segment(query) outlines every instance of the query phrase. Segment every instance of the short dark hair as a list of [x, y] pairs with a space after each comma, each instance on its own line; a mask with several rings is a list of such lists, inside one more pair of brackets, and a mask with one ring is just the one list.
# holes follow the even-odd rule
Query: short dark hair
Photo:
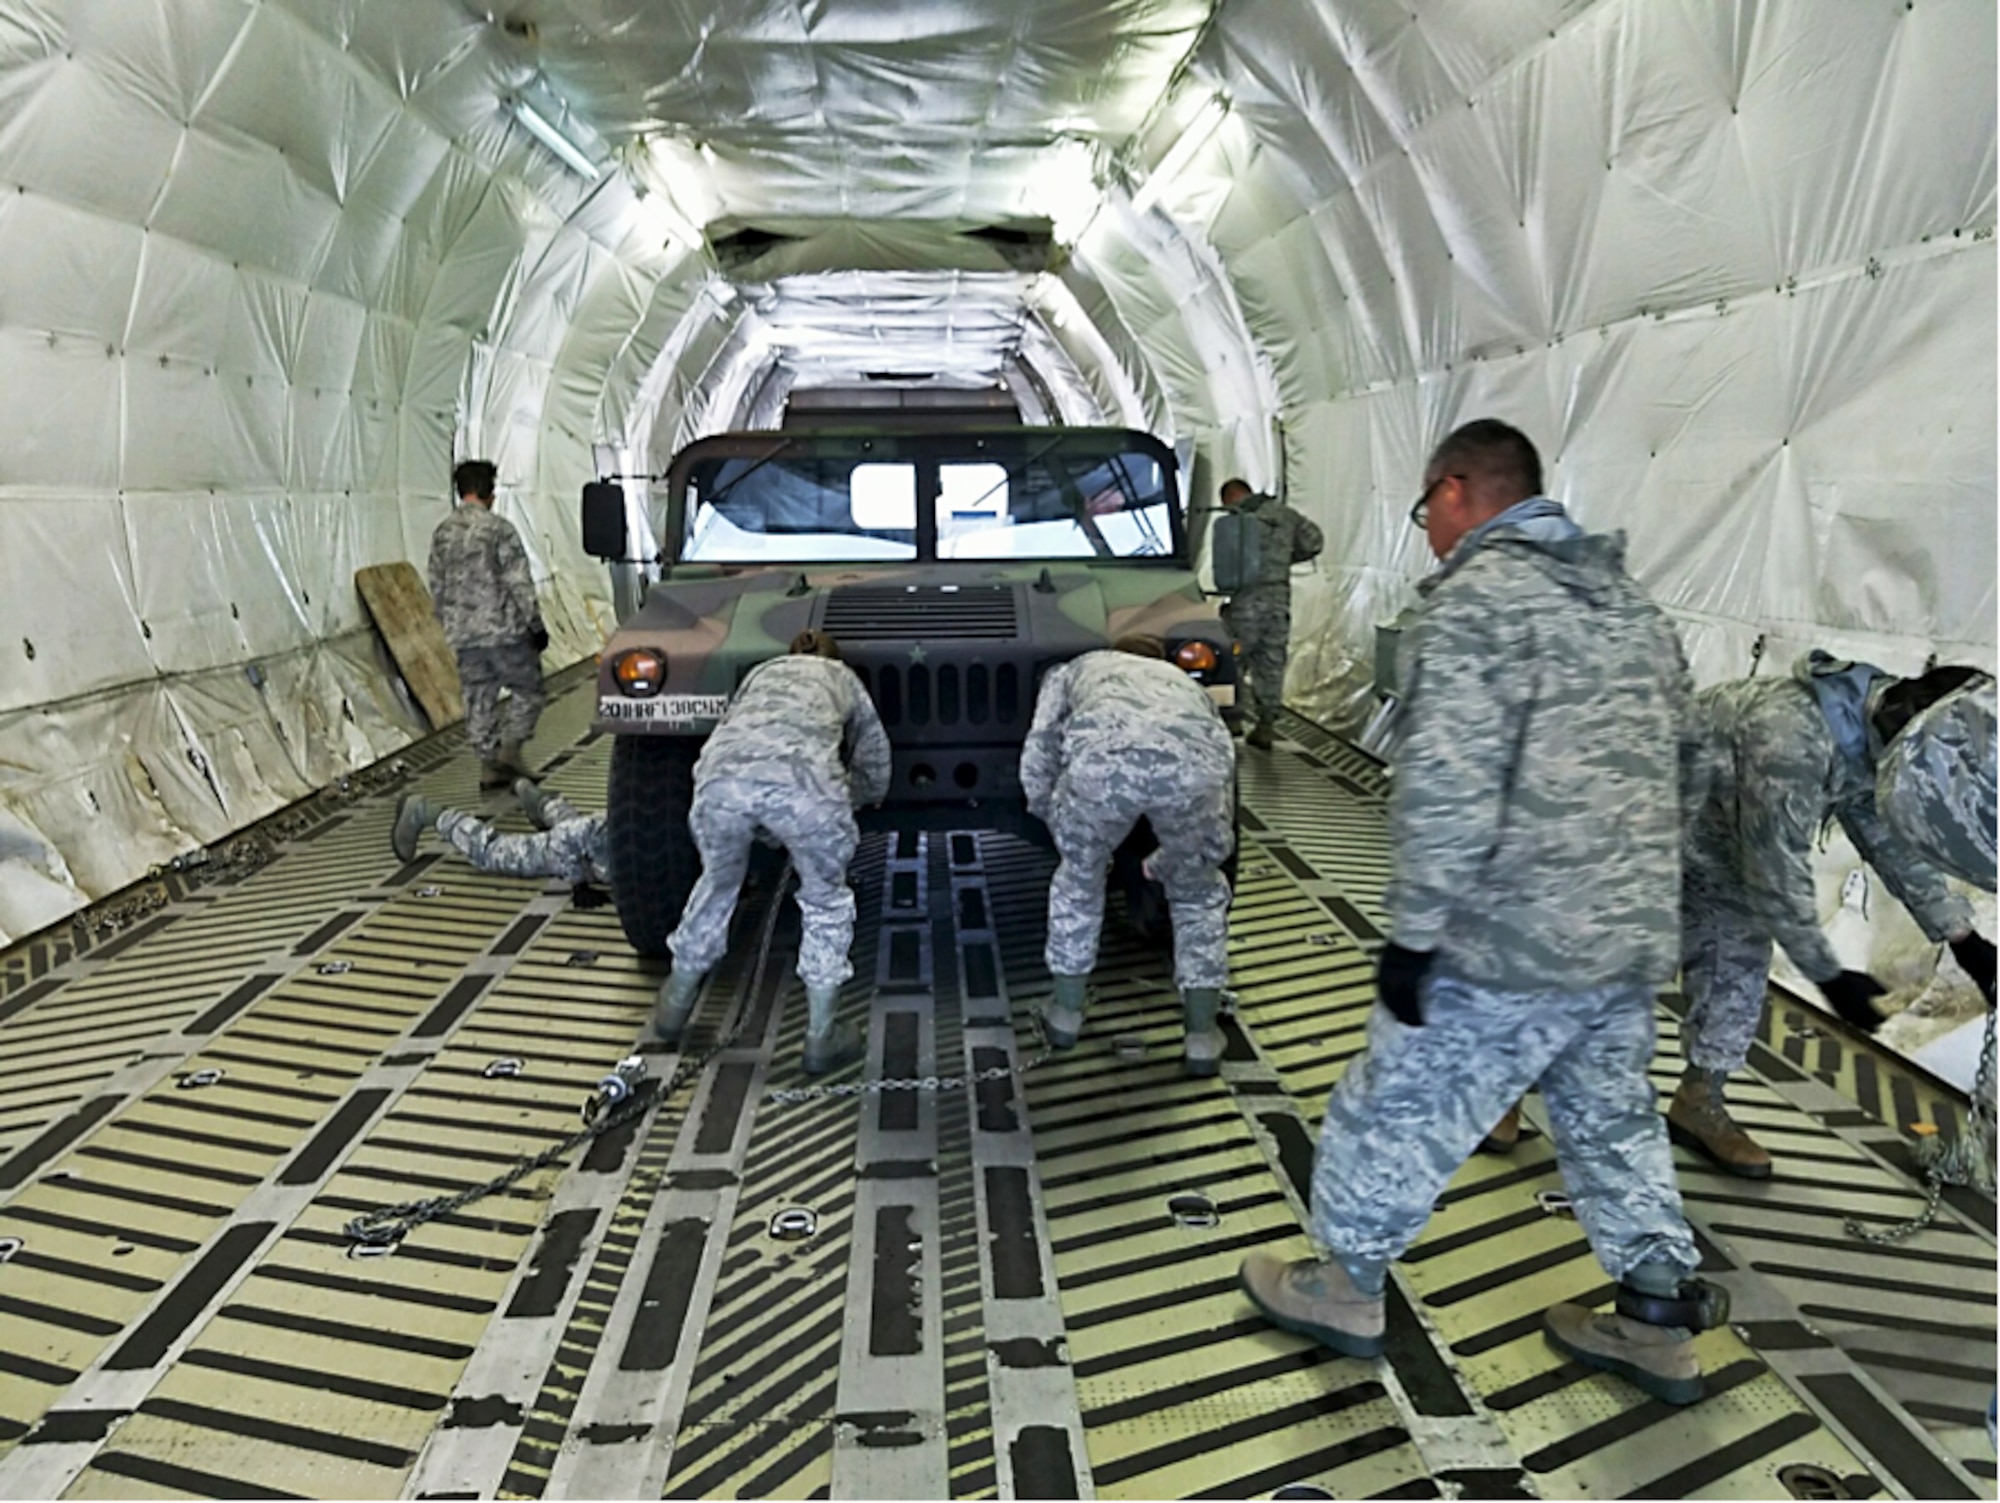
[[497, 478], [497, 467], [490, 461], [473, 459], [460, 462], [453, 470], [454, 493], [459, 496], [473, 495], [490, 502], [494, 497]]
[[1535, 446], [1521, 431], [1497, 419], [1485, 418], [1471, 421], [1454, 430], [1438, 446], [1431, 458], [1431, 467], [1445, 474], [1462, 475], [1482, 483], [1478, 489], [1498, 492], [1510, 503], [1543, 493], [1544, 487], [1540, 458]]
[[1909, 721], [1936, 702], [1970, 682], [1984, 676], [1982, 670], [1964, 665], [1940, 665], [1919, 676], [1898, 681], [1884, 690], [1873, 716], [1875, 726], [1885, 744], [1901, 732]]
[[795, 655], [811, 655], [839, 661], [841, 657], [840, 647], [831, 633], [809, 628], [799, 632], [790, 642], [788, 652]]
[[1141, 633], [1129, 633], [1121, 636], [1111, 644], [1113, 650], [1135, 656], [1164, 661], [1166, 656], [1164, 643], [1160, 637]]
[[1224, 481], [1218, 492], [1219, 496], [1227, 497], [1233, 492], [1240, 491], [1246, 495], [1254, 494], [1254, 490], [1247, 481], [1239, 477], [1233, 477]]

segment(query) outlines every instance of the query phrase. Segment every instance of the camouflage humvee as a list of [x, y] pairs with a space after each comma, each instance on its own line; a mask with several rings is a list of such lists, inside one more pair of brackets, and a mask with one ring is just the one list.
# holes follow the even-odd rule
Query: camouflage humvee
[[[1128, 430], [1019, 428], [939, 434], [765, 433], [720, 435], [689, 444], [670, 466], [660, 579], [616, 632], [600, 658], [596, 729], [615, 737], [608, 805], [614, 888], [625, 933], [640, 954], [661, 954], [699, 868], [686, 823], [695, 755], [745, 673], [809, 626], [831, 633], [871, 693], [894, 747], [893, 787], [880, 810], [859, 812], [863, 828], [1002, 829], [1047, 843], [1047, 832], [1025, 812], [1017, 765], [1043, 670], [1130, 632], [1149, 633], [1233, 715], [1236, 669], [1232, 640], [1192, 571], [1172, 452], [1152, 437]], [[600, 558], [625, 554], [624, 495], [602, 482], [585, 489], [585, 548]]]

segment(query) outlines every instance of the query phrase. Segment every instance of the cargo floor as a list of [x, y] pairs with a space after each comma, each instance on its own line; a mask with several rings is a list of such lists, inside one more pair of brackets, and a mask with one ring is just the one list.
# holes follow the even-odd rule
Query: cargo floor
[[[1263, 1325], [1233, 1282], [1252, 1249], [1298, 1255], [1314, 1133], [1327, 1090], [1362, 1044], [1387, 857], [1382, 778], [1372, 762], [1295, 716], [1277, 751], [1242, 753], [1245, 846], [1231, 929], [1234, 1010], [1221, 1077], [1185, 1079], [1170, 974], [1159, 952], [1109, 923], [1088, 1034], [1076, 1050], [1047, 1058], [1027, 1020], [1039, 995], [1047, 854], [977, 832], [870, 837], [854, 870], [861, 920], [842, 1014], [868, 1026], [868, 1062], [816, 1085], [803, 1076], [795, 916], [774, 870], [754, 881], [683, 1055], [648, 1056], [663, 1102], [499, 1190], [417, 1224], [386, 1256], [359, 1255], [343, 1228], [362, 1212], [473, 1188], [570, 1137], [592, 1084], [635, 1045], [662, 968], [633, 958], [609, 909], [578, 911], [563, 889], [479, 875], [434, 840], [406, 867], [386, 840], [398, 779], [357, 779], [276, 821], [260, 859], [178, 872], [0, 960], [0, 1497], [1993, 1497], [1984, 1408], [1995, 1377], [1994, 1205], [1954, 1189], [1931, 1227], [1895, 1246], [1858, 1240], [1844, 1221], [1889, 1228], [1922, 1208], [1912, 1124], [1951, 1138], [1964, 1128], [1966, 1100], [1779, 993], [1734, 1102], [1780, 1161], [1770, 1181], [1738, 1181], [1675, 1151], [1710, 1274], [1731, 1288], [1736, 1323], [1699, 1338], [1711, 1396], [1679, 1411], [1563, 1360], [1538, 1334], [1548, 1303], [1611, 1297], [1565, 1204], [1546, 1135], [1463, 1167], [1392, 1279], [1387, 1357], [1353, 1362]], [[572, 681], [553, 699], [534, 750], [575, 803], [600, 805], [609, 748], [588, 735], [588, 684]], [[411, 781], [476, 807], [474, 766], [451, 731], [404, 756]], [[1663, 998], [1656, 1083], [1672, 1089], [1674, 997]]]

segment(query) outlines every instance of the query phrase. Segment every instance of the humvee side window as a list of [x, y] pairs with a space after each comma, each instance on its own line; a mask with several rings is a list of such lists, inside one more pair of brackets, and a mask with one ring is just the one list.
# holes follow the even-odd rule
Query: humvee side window
[[686, 532], [679, 558], [687, 562], [755, 563], [853, 559], [908, 560], [916, 557], [915, 468], [909, 463], [860, 463], [839, 457], [791, 456], [758, 459], [736, 457], [707, 461], [691, 471], [686, 486]]
[[1164, 556], [1172, 552], [1172, 529], [1167, 513], [1166, 484], [1157, 461], [1138, 453], [1102, 459], [1043, 453], [1012, 469], [995, 463], [940, 464], [937, 522], [939, 558], [964, 559], [1092, 557], [1121, 558]]

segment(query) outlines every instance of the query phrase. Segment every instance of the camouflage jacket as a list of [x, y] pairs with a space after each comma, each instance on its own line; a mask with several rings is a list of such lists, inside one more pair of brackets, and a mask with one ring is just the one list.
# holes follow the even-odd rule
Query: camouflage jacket
[[[1943, 874], [1926, 863], [1878, 816], [1863, 705], [1868, 697], [1865, 679], [1844, 696], [1815, 691], [1841, 688], [1824, 681], [1834, 677], [1803, 659], [1792, 677], [1732, 681], [1705, 689], [1697, 698], [1698, 716], [1710, 741], [1713, 781], [1693, 830], [1687, 858], [1740, 885], [1747, 904], [1803, 974], [1814, 982], [1829, 979], [1843, 969], [1821, 929], [1812, 863], [1813, 842], [1828, 820], [1838, 820], [1860, 854], [1934, 941], [1970, 927], [1970, 907], [1950, 893]], [[1837, 733], [1828, 716], [1842, 717], [1842, 698], [1855, 707], [1847, 733]]]
[[747, 674], [699, 756], [693, 773], [696, 790], [715, 778], [784, 784], [823, 798], [841, 798], [857, 806], [878, 803], [888, 791], [891, 774], [891, 745], [873, 704], [857, 675], [844, 664], [819, 657], [796, 655], [768, 659]]
[[447, 642], [455, 649], [497, 647], [523, 642], [541, 625], [539, 605], [526, 553], [514, 525], [479, 504], [459, 504], [439, 525], [432, 537], [428, 565], [428, 583]]
[[1239, 511], [1256, 517], [1263, 529], [1261, 549], [1261, 577], [1254, 584], [1237, 592], [1233, 599], [1242, 601], [1260, 594], [1289, 595], [1291, 568], [1319, 556], [1325, 543], [1321, 529], [1295, 509], [1273, 497], [1259, 492], [1236, 504]]
[[1663, 984], [1674, 971], [1678, 949], [1682, 765], [1696, 750], [1687, 722], [1690, 685], [1675, 629], [1624, 570], [1622, 535], [1585, 535], [1553, 503], [1537, 497], [1468, 536], [1419, 588], [1424, 598], [1404, 645], [1406, 735], [1395, 756], [1392, 801], [1393, 876], [1387, 900], [1394, 943], [1437, 954], [1439, 970], [1497, 990], [1572, 991], [1614, 982]]
[[1127, 766], [1137, 778], [1156, 768], [1163, 779], [1178, 780], [1194, 769], [1226, 784], [1234, 772], [1234, 750], [1226, 728], [1209, 694], [1181, 669], [1164, 662], [1110, 650], [1096, 650], [1051, 669], [1043, 679], [1021, 757], [1020, 776], [1029, 811], [1044, 820], [1066, 761], [1081, 759]]
[[1992, 893], [1996, 887], [1996, 688], [1992, 677], [1982, 677], [1929, 706], [1904, 727], [1880, 758], [1876, 791], [1876, 807], [1891, 831], [1933, 867]]

